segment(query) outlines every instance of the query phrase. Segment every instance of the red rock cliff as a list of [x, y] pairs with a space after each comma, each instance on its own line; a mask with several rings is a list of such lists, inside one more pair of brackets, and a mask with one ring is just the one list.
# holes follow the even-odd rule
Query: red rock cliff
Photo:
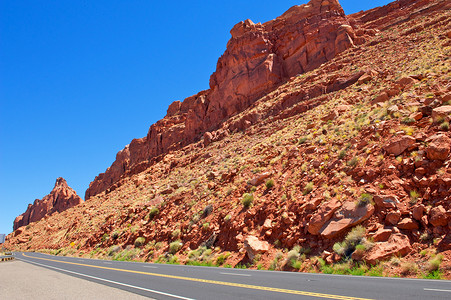
[[171, 150], [180, 148], [200, 139], [204, 133], [220, 129], [224, 121], [252, 105], [258, 98], [274, 89], [288, 78], [315, 69], [323, 63], [333, 58], [339, 53], [353, 46], [355, 41], [359, 41], [344, 12], [337, 0], [311, 0], [309, 3], [293, 7], [276, 19], [262, 24], [256, 24], [249, 20], [243, 21], [235, 25], [230, 32], [232, 36], [223, 55], [219, 58], [216, 70], [210, 78], [210, 89], [187, 98], [183, 102], [177, 101], [169, 106], [166, 117], [151, 126], [146, 137], [134, 140], [117, 154], [115, 162], [103, 173], [97, 176], [86, 191], [85, 199], [108, 189], [123, 176], [141, 170], [155, 158]]
[[14, 222], [13, 229], [15, 230], [22, 226], [28, 225], [29, 223], [38, 221], [47, 215], [49, 215], [55, 212], [61, 212], [83, 202], [83, 201], [76, 193], [73, 189], [68, 186], [66, 180], [60, 177], [56, 181], [55, 185], [52, 191], [41, 200], [36, 199], [33, 204], [29, 204], [26, 212], [17, 217]]

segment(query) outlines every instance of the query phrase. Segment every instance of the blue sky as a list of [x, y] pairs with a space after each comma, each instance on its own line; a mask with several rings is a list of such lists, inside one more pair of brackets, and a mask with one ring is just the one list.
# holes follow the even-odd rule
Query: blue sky
[[[95, 176], [106, 170], [114, 160], [116, 153], [133, 139], [145, 136], [150, 125], [163, 117], [169, 104], [175, 100], [180, 100], [208, 88], [209, 77], [214, 71], [217, 60], [224, 51], [233, 25], [242, 20], [249, 18], [255, 22], [264, 22], [279, 16], [290, 7], [308, 1], [235, 1], [85, 1], [0, 1], [0, 233], [11, 233], [14, 218], [25, 211], [28, 204], [50, 193], [57, 177], [64, 177], [81, 197]], [[387, 4], [390, 1], [349, 1], [341, 0], [341, 4], [347, 14]]]

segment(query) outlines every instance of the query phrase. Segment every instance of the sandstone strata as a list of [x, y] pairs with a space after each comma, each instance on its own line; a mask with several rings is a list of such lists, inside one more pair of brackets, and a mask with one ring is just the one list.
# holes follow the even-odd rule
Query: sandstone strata
[[[230, 32], [232, 36], [223, 55], [219, 58], [216, 70], [210, 77], [210, 89], [187, 98], [183, 102], [177, 101], [169, 106], [166, 117], [151, 126], [146, 137], [134, 140], [117, 154], [115, 162], [103, 173], [97, 176], [86, 191], [85, 199], [111, 188], [125, 173], [132, 174], [141, 171], [163, 154], [186, 145], [200, 139], [204, 133], [219, 129], [225, 120], [249, 107], [260, 97], [289, 78], [314, 69], [333, 58], [339, 53], [353, 46], [356, 35], [337, 0], [311, 0], [309, 3], [293, 7], [276, 19], [265, 23], [254, 23], [250, 20], [243, 21], [235, 25]], [[212, 140], [209, 134], [207, 144]]]
[[29, 223], [38, 221], [47, 215], [53, 214], [55, 212], [62, 212], [83, 202], [83, 201], [76, 193], [73, 189], [68, 186], [66, 180], [60, 177], [56, 181], [54, 188], [49, 194], [40, 200], [36, 199], [33, 204], [29, 204], [26, 212], [17, 217], [14, 221], [13, 229], [15, 230], [22, 226], [28, 225]]

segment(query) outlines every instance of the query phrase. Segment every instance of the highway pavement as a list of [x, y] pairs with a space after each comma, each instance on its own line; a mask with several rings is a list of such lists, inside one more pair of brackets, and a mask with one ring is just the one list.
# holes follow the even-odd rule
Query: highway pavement
[[38, 253], [18, 253], [14, 254], [16, 259], [42, 267], [48, 268], [74, 276], [135, 293], [140, 295], [157, 299], [313, 299], [365, 300], [370, 299], [426, 299], [430, 300], [439, 299], [451, 299], [451, 281], [376, 277], [352, 276], [253, 270], [146, 263], [128, 262], [54, 256]]

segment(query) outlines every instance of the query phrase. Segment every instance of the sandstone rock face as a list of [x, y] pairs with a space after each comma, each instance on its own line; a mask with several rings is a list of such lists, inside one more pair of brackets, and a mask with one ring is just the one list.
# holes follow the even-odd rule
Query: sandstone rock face
[[346, 202], [340, 209], [335, 212], [333, 217], [323, 226], [320, 232], [321, 235], [327, 238], [332, 238], [339, 234], [344, 232], [346, 229], [356, 225], [366, 220], [373, 214], [375, 209], [373, 205], [369, 204], [365, 206], [359, 206], [353, 202]]
[[60, 177], [56, 181], [55, 185], [51, 193], [40, 200], [36, 199], [33, 204], [29, 204], [26, 212], [16, 218], [14, 222], [13, 229], [15, 230], [32, 222], [35, 222], [43, 218], [44, 216], [49, 215], [55, 212], [61, 212], [83, 202], [83, 201], [76, 193], [73, 189], [68, 186], [66, 180]]
[[433, 120], [444, 119], [451, 115], [451, 105], [445, 105], [433, 109], [431, 117], [432, 115]]
[[451, 139], [445, 135], [439, 135], [435, 137], [427, 148], [427, 156], [429, 159], [436, 160], [446, 160], [450, 152], [451, 143]]
[[395, 255], [399, 255], [403, 256], [407, 254], [411, 251], [411, 245], [409, 239], [406, 235], [401, 234], [392, 234], [387, 242], [380, 242], [375, 244], [373, 248], [364, 256], [364, 260], [371, 264], [375, 264], [379, 261], [387, 259]]
[[388, 143], [384, 148], [385, 151], [389, 154], [393, 154], [393, 155], [397, 156], [404, 152], [404, 151], [415, 143], [415, 138], [405, 135], [406, 136], [401, 136], [397, 137]]
[[244, 248], [249, 258], [252, 259], [254, 258], [256, 254], [263, 253], [269, 250], [269, 246], [268, 242], [264, 241], [260, 241], [257, 237], [253, 236], [248, 236], [244, 241]]
[[105, 172], [97, 176], [86, 191], [85, 199], [104, 191], [120, 180], [122, 176], [132, 173], [157, 159], [159, 155], [164, 154], [171, 150], [178, 149], [202, 138], [204, 132], [211, 132], [220, 128], [225, 120], [249, 107], [260, 97], [272, 90], [290, 77], [312, 70], [333, 58], [338, 54], [353, 46], [356, 35], [337, 0], [311, 0], [309, 3], [293, 7], [276, 19], [262, 24], [255, 24], [249, 20], [238, 23], [231, 30], [232, 36], [223, 55], [219, 58], [216, 70], [210, 78], [210, 89], [187, 98], [183, 102], [177, 101], [169, 106], [166, 117], [151, 126], [146, 137], [134, 140], [117, 154], [116, 161]]
[[448, 224], [448, 220], [447, 213], [443, 206], [440, 205], [440, 206], [432, 208], [430, 212], [429, 221], [433, 226], [445, 226]]
[[316, 214], [312, 217], [309, 223], [308, 229], [309, 233], [310, 233], [314, 235], [318, 235], [320, 231], [323, 226], [333, 215], [335, 211], [339, 208], [340, 208], [341, 204], [338, 200], [334, 199], [333, 199], [326, 204], [320, 207], [320, 208]]

